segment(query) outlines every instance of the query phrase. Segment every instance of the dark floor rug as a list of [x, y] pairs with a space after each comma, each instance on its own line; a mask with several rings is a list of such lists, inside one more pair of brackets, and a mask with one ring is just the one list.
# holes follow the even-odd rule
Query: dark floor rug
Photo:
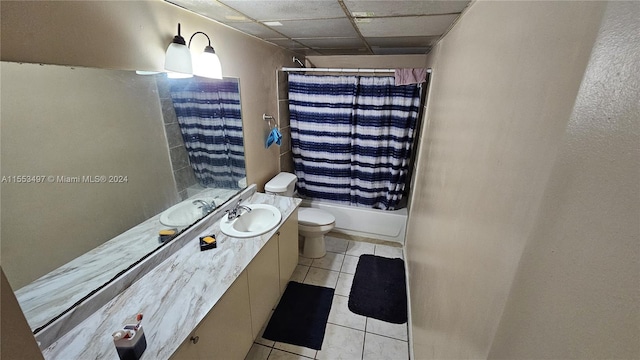
[[371, 255], [360, 255], [350, 293], [348, 304], [349, 309], [354, 313], [392, 323], [399, 324], [407, 322], [407, 303], [404, 261], [398, 257], [394, 259]]
[[305, 347], [313, 349], [320, 350], [324, 337], [327, 321], [331, 307], [334, 293], [334, 289], [290, 281], [287, 286], [263, 334], [263, 338], [271, 340]]

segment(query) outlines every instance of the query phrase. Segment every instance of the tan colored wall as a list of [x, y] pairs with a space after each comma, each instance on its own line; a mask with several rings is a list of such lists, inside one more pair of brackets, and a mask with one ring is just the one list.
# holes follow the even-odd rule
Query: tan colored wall
[[[245, 144], [246, 162], [249, 183], [257, 183], [259, 190], [279, 170], [278, 151], [274, 146], [265, 151], [264, 142], [269, 129], [262, 119], [262, 113], [277, 114], [276, 69], [285, 66], [295, 66], [292, 61], [293, 53], [241, 33], [161, 0], [145, 1], [109, 1], [1, 2], [0, 21], [2, 41], [1, 56], [2, 61], [15, 61], [83, 66], [102, 68], [140, 70], [162, 70], [165, 51], [177, 31], [177, 23], [181, 22], [183, 36], [188, 37], [196, 31], [203, 31], [209, 35], [223, 66], [223, 76], [240, 77]], [[204, 48], [207, 39], [201, 35], [194, 38], [192, 48], [197, 52]]]
[[[187, 37], [196, 31], [203, 31], [209, 35], [223, 65], [223, 75], [240, 78], [247, 173], [248, 183], [257, 183], [259, 190], [279, 169], [278, 150], [274, 147], [264, 150], [264, 141], [269, 129], [262, 119], [262, 113], [277, 114], [276, 69], [285, 66], [293, 66], [293, 53], [246, 35], [160, 0], [119, 2], [112, 1], [0, 2], [1, 50], [1, 60], [8, 61], [67, 65], [114, 69], [143, 70], [162, 70], [165, 50], [177, 31], [177, 23], [181, 22], [183, 36]], [[196, 36], [191, 47], [197, 51], [204, 48], [206, 39], [202, 36]]]
[[525, 243], [531, 233], [546, 186], [594, 41], [604, 7], [602, 3], [552, 2], [501, 2], [477, 1], [470, 6], [460, 20], [432, 52], [433, 71], [428, 106], [428, 126], [423, 133], [416, 177], [420, 179], [414, 189], [406, 244], [412, 317], [412, 341], [416, 359], [485, 359], [489, 353]]
[[[11, 178], [1, 184], [1, 212], [2, 264], [13, 287], [17, 289], [175, 204], [178, 197], [171, 169], [160, 104], [154, 78], [139, 76], [129, 71], [101, 70], [3, 62], [1, 68], [2, 83], [1, 134], [0, 146], [2, 176], [43, 175], [55, 177], [40, 183], [13, 183]], [[125, 183], [61, 183], [56, 177], [101, 176], [127, 176]]]
[[26, 320], [19, 306], [19, 304], [6, 278], [4, 271], [0, 267], [0, 296], [0, 332], [2, 335], [0, 342], [0, 357], [5, 360], [40, 359], [44, 359], [37, 345], [36, 341]]
[[559, 153], [551, 173], [532, 233], [528, 240], [490, 355], [493, 359], [640, 359], [640, 147], [640, 22], [640, 2], [610, 2], [608, 6], [572, 115], [561, 142]]
[[425, 67], [426, 60], [426, 55], [341, 55], [333, 56], [307, 56], [307, 61], [311, 63], [315, 67], [351, 68], [418, 68]]

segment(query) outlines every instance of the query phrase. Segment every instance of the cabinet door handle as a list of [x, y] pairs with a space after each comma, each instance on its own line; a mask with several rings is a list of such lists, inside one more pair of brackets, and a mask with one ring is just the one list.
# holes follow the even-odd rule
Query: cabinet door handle
[[197, 344], [199, 340], [199, 336], [194, 336], [190, 338], [190, 340], [193, 344]]
[[280, 231], [276, 231], [278, 232], [275, 234], [279, 236], [280, 235]]

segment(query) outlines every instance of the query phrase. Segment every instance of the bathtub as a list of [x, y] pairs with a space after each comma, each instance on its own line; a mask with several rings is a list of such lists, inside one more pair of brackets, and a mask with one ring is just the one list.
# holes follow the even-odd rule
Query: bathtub
[[301, 206], [306, 207], [310, 207], [322, 209], [332, 214], [336, 219], [336, 225], [332, 232], [340, 233], [348, 235], [365, 237], [375, 239], [395, 242], [404, 244], [408, 212], [406, 208], [397, 210], [389, 211], [359, 207], [354, 207], [318, 200], [303, 199]]

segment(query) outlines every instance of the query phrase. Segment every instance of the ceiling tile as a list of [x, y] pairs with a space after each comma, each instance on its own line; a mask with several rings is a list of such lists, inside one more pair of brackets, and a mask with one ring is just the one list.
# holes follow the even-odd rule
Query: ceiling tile
[[244, 22], [242, 23], [229, 23], [228, 25], [240, 31], [263, 39], [268, 38], [282, 38], [283, 36], [267, 27], [258, 23], [252, 22]]
[[301, 20], [281, 21], [283, 26], [278, 27], [278, 31], [287, 36], [293, 38], [313, 38], [320, 37], [324, 38], [331, 37], [356, 37], [358, 36], [350, 21], [346, 17], [342, 19], [314, 20]]
[[304, 49], [308, 48], [308, 47], [298, 42], [291, 39], [285, 38], [275, 38], [273, 39], [269, 39], [268, 41], [279, 46], [290, 49]]
[[243, 1], [237, 0], [218, 0], [221, 2], [259, 21], [280, 20], [294, 20], [305, 19], [345, 17], [346, 16], [339, 3], [335, 0], [313, 1], [290, 0], [268, 1], [255, 1], [247, 0]]
[[376, 55], [390, 55], [411, 54], [427, 54], [431, 49], [431, 47], [372, 47], [373, 53]]
[[[312, 55], [355, 54], [370, 53], [368, 46], [376, 54], [418, 54], [427, 52], [456, 19], [458, 15], [468, 4], [469, 0], [412, 0], [343, 0], [349, 12], [370, 12], [373, 16], [356, 18], [357, 31], [342, 9], [341, 0], [166, 0], [166, 1], [232, 27], [240, 31], [273, 43], [301, 54]], [[279, 21], [283, 26], [265, 25], [266, 21]], [[183, 24], [184, 33], [189, 33], [197, 29], [189, 29], [189, 24]], [[422, 14], [441, 14], [427, 16]]]
[[312, 49], [295, 49], [291, 51], [296, 51], [294, 52], [302, 54], [305, 56], [316, 56], [323, 55], [323, 54], [316, 50]]
[[322, 55], [370, 55], [370, 54], [367, 49], [318, 49], [317, 51]]
[[435, 15], [433, 16], [399, 17], [387, 18], [373, 18], [366, 22], [362, 22], [356, 23], [363, 36], [368, 37], [390, 37], [413, 36], [431, 36], [442, 35], [459, 15]]
[[217, 2], [209, 0], [167, 0], [167, 2], [173, 3], [173, 4], [214, 20], [224, 23], [230, 22], [249, 21], [243, 14], [233, 10]]
[[369, 45], [373, 47], [422, 47], [433, 46], [441, 36], [424, 36], [420, 37], [416, 36], [409, 36], [405, 37], [377, 37], [365, 38]]
[[459, 13], [465, 8], [470, 1], [469, 0], [459, 1], [452, 0], [444, 1], [421, 0], [421, 1], [400, 0], [390, 1], [372, 1], [350, 0], [345, 0], [344, 2], [350, 13], [357, 12], [373, 12], [373, 16], [387, 16], [410, 15], [441, 14]]
[[335, 49], [356, 48], [354, 49], [363, 48], [366, 50], [366, 46], [360, 38], [339, 38], [333, 37], [331, 38], [324, 38], [302, 39], [294, 39], [299, 42], [311, 48], [326, 49]]

